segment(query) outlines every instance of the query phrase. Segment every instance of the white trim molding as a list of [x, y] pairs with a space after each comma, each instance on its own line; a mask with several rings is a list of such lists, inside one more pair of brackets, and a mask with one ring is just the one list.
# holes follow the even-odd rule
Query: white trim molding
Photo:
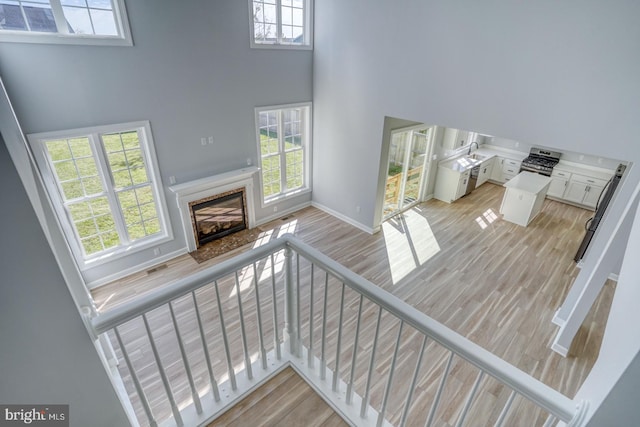
[[365, 225], [345, 215], [323, 205], [317, 202], [312, 202], [311, 205], [351, 225], [369, 234], [373, 234], [377, 231], [370, 227]]
[[255, 215], [254, 176], [259, 170], [257, 167], [249, 167], [203, 178], [176, 185], [170, 186], [169, 189], [176, 194], [176, 201], [180, 213], [186, 245], [189, 252], [195, 251], [197, 247], [192, 225], [189, 204], [191, 202], [225, 192], [244, 187], [246, 196], [248, 223], [248, 228], [254, 228], [256, 224]]
[[[34, 43], [39, 44], [61, 44], [84, 45], [111, 46], [133, 46], [132, 36], [125, 4], [125, 0], [111, 0], [111, 4], [115, 28], [118, 33], [113, 35], [99, 34], [89, 34], [75, 33], [70, 31], [71, 27], [64, 13], [63, 7], [59, 1], [49, 1], [49, 7], [54, 19], [56, 32], [37, 31], [33, 31], [28, 28], [25, 30], [20, 30], [0, 29], [0, 42]], [[40, 6], [47, 6], [44, 2]], [[21, 4], [16, 6], [22, 9]], [[89, 6], [84, 9], [92, 9]], [[103, 12], [107, 12], [106, 8]]]

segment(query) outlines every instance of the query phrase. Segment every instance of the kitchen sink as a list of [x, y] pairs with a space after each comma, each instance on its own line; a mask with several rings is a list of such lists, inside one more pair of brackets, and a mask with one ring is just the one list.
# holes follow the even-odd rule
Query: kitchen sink
[[466, 157], [473, 160], [482, 160], [486, 158], [488, 156], [484, 155], [483, 155], [475, 153], [467, 156]]

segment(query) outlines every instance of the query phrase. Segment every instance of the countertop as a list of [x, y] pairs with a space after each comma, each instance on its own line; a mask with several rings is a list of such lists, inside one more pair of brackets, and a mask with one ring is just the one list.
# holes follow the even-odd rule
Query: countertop
[[454, 171], [462, 173], [494, 157], [498, 156], [511, 159], [518, 161], [521, 161], [526, 158], [529, 154], [492, 147], [486, 147], [483, 145], [479, 149], [472, 151], [471, 155], [477, 154], [485, 157], [482, 159], [470, 159], [467, 154], [460, 154], [456, 157], [442, 160], [439, 165], [453, 170]]
[[597, 178], [605, 180], [609, 180], [613, 175], [614, 171], [594, 166], [588, 165], [584, 165], [566, 161], [561, 160], [554, 168], [554, 170], [560, 170], [572, 173], [584, 175], [588, 175], [590, 177]]
[[534, 194], [538, 194], [550, 184], [551, 178], [539, 174], [526, 171], [523, 171], [502, 185], [507, 188], [511, 188]]
[[[452, 157], [446, 158], [439, 162], [439, 166], [451, 169], [456, 172], [462, 173], [492, 158], [497, 156], [514, 160], [520, 162], [528, 157], [528, 153], [512, 150], [501, 147], [482, 144], [479, 149], [472, 151], [471, 155], [476, 154], [484, 156], [484, 158], [479, 160], [469, 159], [465, 149], [461, 154], [460, 152]], [[586, 175], [596, 178], [607, 180], [613, 175], [614, 171], [595, 166], [562, 160], [553, 169], [562, 170], [571, 173]]]

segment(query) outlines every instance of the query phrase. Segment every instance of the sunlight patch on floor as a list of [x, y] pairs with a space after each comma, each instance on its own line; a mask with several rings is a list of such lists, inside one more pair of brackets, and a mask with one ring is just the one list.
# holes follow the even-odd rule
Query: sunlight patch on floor
[[383, 223], [382, 230], [385, 239], [387, 252], [393, 284], [397, 283], [417, 268], [426, 262], [441, 250], [436, 238], [432, 231], [427, 219], [414, 210], [410, 210], [391, 218]]
[[475, 220], [482, 230], [486, 229], [489, 225], [498, 219], [498, 217], [495, 212], [491, 209], [488, 209], [488, 210], [478, 217]]

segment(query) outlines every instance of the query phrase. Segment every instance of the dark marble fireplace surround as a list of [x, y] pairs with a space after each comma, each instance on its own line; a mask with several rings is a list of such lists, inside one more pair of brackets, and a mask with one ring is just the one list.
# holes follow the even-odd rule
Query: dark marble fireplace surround
[[243, 187], [201, 199], [189, 202], [189, 206], [191, 218], [196, 244], [198, 248], [207, 243], [248, 228], [248, 219], [245, 188]]

